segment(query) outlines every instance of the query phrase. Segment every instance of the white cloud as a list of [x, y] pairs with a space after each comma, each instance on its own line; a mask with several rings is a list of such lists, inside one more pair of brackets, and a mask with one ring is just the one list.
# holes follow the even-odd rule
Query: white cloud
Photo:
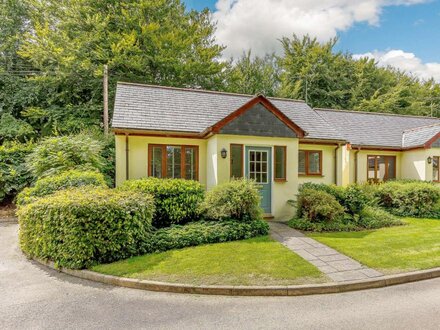
[[434, 62], [429, 63], [425, 63], [413, 53], [405, 52], [402, 50], [391, 50], [384, 52], [376, 51], [363, 54], [357, 54], [353, 56], [356, 58], [367, 57], [372, 58], [376, 60], [380, 66], [391, 66], [412, 74], [422, 79], [427, 79], [434, 78], [438, 82], [440, 82], [440, 63]]
[[280, 52], [281, 46], [278, 39], [284, 36], [290, 37], [293, 33], [301, 36], [307, 34], [315, 36], [321, 41], [325, 41], [332, 37], [336, 36], [337, 32], [347, 30], [354, 24], [358, 22], [366, 22], [372, 25], [378, 25], [382, 9], [386, 6], [397, 5], [411, 5], [428, 1], [425, 0], [298, 0], [218, 0], [216, 4], [216, 10], [213, 14], [213, 19], [218, 22], [216, 36], [218, 41], [228, 47], [225, 51], [225, 56], [238, 56], [245, 50], [252, 49], [254, 54], [262, 55], [268, 52]]

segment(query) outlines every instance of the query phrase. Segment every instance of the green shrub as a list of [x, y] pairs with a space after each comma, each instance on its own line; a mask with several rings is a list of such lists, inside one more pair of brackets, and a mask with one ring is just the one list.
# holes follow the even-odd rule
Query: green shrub
[[344, 187], [337, 186], [333, 184], [329, 185], [321, 183], [317, 184], [317, 183], [306, 182], [306, 183], [300, 185], [299, 189], [299, 193], [300, 193], [305, 189], [310, 189], [314, 190], [323, 191], [334, 196], [338, 201], [342, 201], [344, 198]]
[[301, 218], [292, 218], [288, 223], [289, 226], [298, 230], [316, 232], [329, 232], [334, 231], [332, 232], [343, 231], [356, 231], [360, 229], [353, 222], [348, 219], [350, 218], [344, 219], [339, 219], [335, 221], [327, 222], [313, 222], [307, 219]]
[[153, 198], [149, 195], [98, 188], [83, 188], [64, 190], [52, 195], [42, 198], [19, 209], [18, 213], [20, 228], [19, 236], [21, 249], [30, 257], [53, 260], [59, 266], [78, 269], [88, 267], [96, 263], [108, 263], [146, 252], [142, 249], [150, 238], [152, 228], [151, 223], [154, 206]]
[[238, 240], [245, 239], [268, 234], [269, 228], [268, 224], [263, 220], [259, 220], [244, 222], [232, 220], [226, 221], [203, 221], [187, 224], [183, 226], [179, 225], [175, 225], [171, 227], [161, 229], [155, 232], [147, 248], [152, 252], [159, 252], [172, 249], [176, 249], [204, 244], [215, 243]]
[[33, 151], [27, 158], [27, 164], [34, 175], [39, 178], [57, 174], [71, 169], [88, 170], [101, 170], [104, 161], [101, 155], [103, 147], [102, 142], [96, 140], [85, 134], [71, 136], [53, 137], [45, 139], [38, 144]]
[[243, 179], [236, 179], [219, 185], [215, 187], [206, 194], [205, 200], [202, 206], [203, 212], [207, 219], [214, 220], [232, 219], [242, 221], [247, 221], [261, 219], [263, 212], [260, 206], [261, 197], [257, 186], [254, 181]]
[[347, 186], [343, 191], [341, 204], [345, 207], [348, 212], [353, 215], [358, 214], [368, 205], [374, 204], [374, 198], [370, 191], [367, 191], [364, 186], [357, 184], [352, 184]]
[[17, 197], [16, 202], [19, 206], [30, 203], [41, 197], [55, 193], [57, 191], [69, 188], [86, 186], [107, 187], [104, 177], [101, 173], [90, 171], [69, 170], [58, 175], [44, 178], [37, 180], [34, 186], [30, 188], [25, 188]]
[[17, 119], [8, 113], [4, 113], [0, 118], [0, 143], [3, 143], [5, 141], [21, 141], [23, 142], [27, 140], [35, 133], [33, 127], [27, 122], [20, 119]]
[[369, 206], [365, 206], [360, 212], [357, 218], [357, 225], [362, 228], [369, 229], [374, 229], [399, 225], [405, 224], [393, 215], [386, 211], [380, 208], [376, 207]]
[[309, 188], [305, 188], [300, 191], [297, 200], [297, 217], [312, 222], [329, 222], [340, 221], [344, 216], [344, 208], [339, 203], [334, 196], [322, 190], [314, 190]]
[[384, 183], [378, 186], [376, 194], [379, 200], [379, 204], [394, 214], [400, 216], [427, 217], [436, 217], [436, 206], [439, 202], [440, 198], [440, 187], [432, 183], [419, 181], [420, 182], [406, 182], [394, 181]]
[[200, 206], [204, 197], [204, 190], [201, 184], [197, 181], [178, 179], [160, 179], [151, 177], [145, 179], [125, 181], [119, 190], [126, 190], [135, 191], [153, 195], [156, 209], [153, 220], [153, 225], [157, 228], [169, 227], [172, 224], [183, 224], [187, 222], [199, 220], [200, 216]]
[[25, 164], [25, 159], [32, 151], [35, 145], [31, 144], [10, 143], [6, 145], [0, 146], [0, 202], [7, 198], [13, 199], [12, 198], [25, 187], [31, 184], [33, 180], [33, 176]]

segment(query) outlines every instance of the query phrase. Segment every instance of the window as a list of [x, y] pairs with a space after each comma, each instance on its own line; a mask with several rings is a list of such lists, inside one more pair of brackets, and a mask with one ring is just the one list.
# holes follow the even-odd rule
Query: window
[[377, 182], [380, 181], [385, 181], [391, 179], [396, 179], [396, 156], [385, 156], [369, 155], [367, 161], [367, 176], [368, 180]]
[[268, 169], [269, 167], [268, 161], [269, 157], [268, 156], [268, 151], [250, 150], [249, 153], [249, 178], [256, 181], [258, 183], [264, 184], [269, 183], [269, 179], [268, 175], [269, 171]]
[[433, 163], [432, 161], [433, 167], [433, 181], [440, 182], [440, 158], [439, 156], [435, 156], [434, 158], [433, 156]]
[[164, 145], [149, 145], [149, 171], [148, 169], [149, 176], [160, 178], [182, 178], [190, 180], [198, 180], [198, 146]]
[[242, 178], [243, 176], [243, 145], [241, 144], [231, 144], [230, 147], [230, 177], [233, 178]]
[[300, 150], [299, 154], [298, 173], [302, 175], [322, 175], [322, 151], [318, 151]]
[[284, 146], [275, 146], [274, 148], [274, 152], [275, 160], [274, 158], [275, 168], [275, 172], [274, 176], [275, 181], [286, 181], [286, 147]]

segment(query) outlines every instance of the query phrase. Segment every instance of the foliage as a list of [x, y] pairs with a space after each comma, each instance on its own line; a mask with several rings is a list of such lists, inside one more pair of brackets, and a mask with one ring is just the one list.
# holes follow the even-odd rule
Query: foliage
[[0, 146], [0, 202], [7, 198], [12, 198], [25, 187], [29, 185], [33, 181], [33, 177], [25, 164], [25, 158], [32, 152], [34, 145], [30, 143], [25, 144], [15, 143], [11, 143], [6, 145]]
[[377, 193], [379, 200], [379, 204], [394, 214], [400, 216], [429, 217], [438, 217], [438, 204], [440, 201], [440, 187], [432, 183], [420, 181], [410, 182], [391, 181], [382, 184], [378, 186]]
[[33, 135], [34, 131], [31, 125], [24, 121], [19, 119], [14, 118], [10, 113], [4, 113], [0, 118], [0, 142], [8, 141], [12, 141], [14, 140], [23, 142], [29, 137]]
[[142, 253], [142, 245], [151, 235], [151, 221], [154, 208], [152, 196], [99, 188], [88, 189], [84, 188], [65, 190], [40, 199], [19, 209], [18, 213], [20, 228], [19, 236], [21, 249], [30, 257], [53, 260], [57, 266], [72, 268], [76, 269], [88, 267], [97, 263], [111, 262]]
[[375, 204], [375, 200], [368, 190], [363, 188], [364, 186], [357, 184], [351, 184], [344, 189], [342, 204], [350, 214], [354, 215], [360, 213], [366, 206], [370, 205]]
[[225, 90], [231, 92], [253, 95], [260, 94], [260, 93], [266, 96], [276, 96], [279, 92], [279, 75], [280, 75], [277, 58], [273, 54], [262, 57], [254, 57], [253, 59], [250, 50], [235, 61], [231, 60], [231, 63], [226, 74]]
[[268, 234], [269, 228], [268, 224], [263, 220], [258, 220], [246, 222], [242, 222], [234, 220], [229, 220], [225, 221], [203, 221], [191, 223], [182, 226], [178, 224], [168, 228], [160, 229], [154, 233], [151, 240], [148, 245], [149, 252], [158, 252], [198, 245], [231, 241], [251, 238]]
[[393, 215], [386, 211], [380, 208], [367, 205], [360, 210], [358, 219], [357, 224], [361, 227], [367, 229], [378, 229], [378, 228], [394, 226], [404, 224], [400, 220]]
[[79, 135], [55, 137], [45, 139], [41, 141], [27, 159], [27, 163], [33, 174], [37, 177], [45, 177], [57, 174], [70, 169], [91, 170], [101, 169], [103, 165], [103, 159], [101, 155], [103, 147], [102, 143], [84, 134]]
[[289, 226], [298, 230], [312, 232], [327, 232], [350, 231], [354, 231], [361, 229], [352, 222], [345, 219], [338, 219], [337, 221], [327, 222], [314, 222], [304, 218], [292, 218], [288, 223]]
[[52, 194], [60, 190], [76, 187], [89, 186], [102, 187], [106, 187], [106, 183], [104, 177], [101, 173], [90, 171], [70, 170], [54, 176], [42, 178], [36, 181], [34, 186], [30, 188], [25, 188], [22, 192], [17, 195], [16, 203], [20, 206], [31, 203], [41, 197]]
[[339, 222], [344, 216], [344, 209], [338, 202], [334, 196], [324, 191], [309, 189], [304, 189], [298, 194], [297, 203], [297, 217], [312, 222]]
[[260, 206], [261, 197], [259, 193], [258, 188], [255, 182], [247, 179], [237, 179], [218, 185], [211, 190], [207, 192], [202, 208], [207, 219], [215, 220], [232, 219], [242, 221], [256, 220], [262, 218], [262, 210]]
[[145, 179], [125, 181], [119, 190], [133, 191], [153, 195], [156, 209], [153, 220], [153, 225], [157, 228], [169, 227], [172, 224], [183, 224], [190, 221], [194, 221], [200, 218], [200, 206], [204, 197], [204, 190], [201, 184], [197, 181], [180, 179], [162, 179], [151, 177]]

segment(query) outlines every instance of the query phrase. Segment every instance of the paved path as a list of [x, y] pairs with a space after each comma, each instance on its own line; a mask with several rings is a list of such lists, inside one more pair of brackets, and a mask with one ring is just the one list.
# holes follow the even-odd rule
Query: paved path
[[311, 238], [306, 237], [304, 234], [287, 226], [286, 224], [278, 222], [270, 222], [271, 236], [293, 251], [304, 259], [317, 267], [322, 272], [336, 282], [340, 282], [373, 278], [382, 276], [384, 274], [365, 266], [345, 255]]
[[378, 330], [387, 329], [411, 330], [415, 329], [438, 330], [440, 323], [440, 279], [426, 281], [378, 289], [338, 294], [295, 297], [224, 297], [160, 293], [110, 286], [79, 279], [45, 268], [27, 260], [22, 255], [17, 245], [17, 225], [0, 223], [0, 329], [188, 329], [326, 329], [371, 329]]

